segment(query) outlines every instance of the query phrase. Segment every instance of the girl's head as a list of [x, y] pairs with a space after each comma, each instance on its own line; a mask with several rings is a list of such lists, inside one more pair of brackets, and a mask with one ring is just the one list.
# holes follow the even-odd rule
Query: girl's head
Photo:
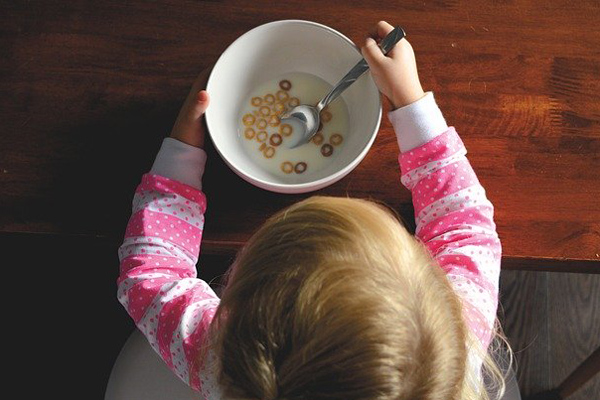
[[312, 197], [288, 208], [269, 219], [255, 234], [238, 256], [230, 272], [211, 334], [214, 339], [220, 365], [219, 380], [227, 398], [272, 400], [277, 399], [339, 399], [348, 400], [455, 399], [482, 398], [481, 388], [472, 387], [473, 377], [467, 362], [467, 346], [472, 343], [461, 315], [461, 304], [442, 271], [424, 248], [385, 207], [365, 200], [325, 197]]

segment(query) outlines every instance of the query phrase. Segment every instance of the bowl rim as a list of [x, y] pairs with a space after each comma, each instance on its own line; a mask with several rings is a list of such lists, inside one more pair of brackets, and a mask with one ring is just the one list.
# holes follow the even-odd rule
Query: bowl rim
[[[227, 159], [216, 144], [212, 136], [210, 127], [211, 121], [209, 110], [205, 113], [206, 123], [211, 142], [223, 161], [240, 177], [250, 183], [263, 189], [274, 192], [288, 194], [305, 193], [315, 191], [328, 186], [340, 180], [353, 171], [364, 158], [370, 149], [378, 134], [381, 123], [382, 115], [382, 108], [381, 93], [378, 97], [379, 106], [378, 109], [377, 121], [374, 128], [374, 132], [371, 137], [362, 150], [351, 162], [338, 171], [326, 177], [310, 182], [285, 184], [287, 183], [275, 183], [256, 178], [246, 173], [239, 168], [231, 161]], [[312, 21], [297, 19], [287, 19], [274, 21], [259, 25], [245, 32], [232, 42], [219, 57], [211, 70], [207, 82], [206, 90], [210, 93], [211, 84], [214, 72], [219, 64], [223, 60], [223, 56], [232, 50], [234, 45], [255, 30], [265, 29], [270, 26], [287, 24], [291, 23], [309, 25], [322, 29], [339, 37], [346, 41], [361, 57], [362, 55], [359, 47], [351, 40], [346, 36], [338, 31], [328, 26]]]

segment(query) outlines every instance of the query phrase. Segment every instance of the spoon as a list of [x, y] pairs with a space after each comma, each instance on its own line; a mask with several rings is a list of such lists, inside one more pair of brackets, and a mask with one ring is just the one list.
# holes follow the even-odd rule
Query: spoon
[[[322, 109], [334, 100], [346, 89], [353, 83], [365, 72], [369, 69], [368, 63], [362, 58], [331, 90], [316, 106], [302, 104], [295, 107], [290, 111], [283, 114], [280, 121], [296, 122], [296, 126], [300, 128], [299, 138], [290, 148], [295, 148], [308, 142], [317, 132], [320, 122], [320, 113]], [[396, 43], [406, 36], [404, 31], [399, 25], [381, 41], [380, 48], [385, 55], [394, 47]]]

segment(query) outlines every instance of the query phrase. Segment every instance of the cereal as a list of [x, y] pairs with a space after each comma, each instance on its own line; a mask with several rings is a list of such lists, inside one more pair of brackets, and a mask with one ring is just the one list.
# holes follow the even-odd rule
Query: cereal
[[267, 126], [267, 122], [266, 120], [261, 118], [257, 123], [257, 127], [260, 129], [265, 129]]
[[274, 109], [277, 115], [279, 115], [284, 112], [286, 108], [284, 104], [282, 102], [278, 102], [274, 104]]
[[343, 136], [338, 133], [332, 134], [329, 140], [330, 143], [335, 146], [340, 145], [343, 141]]
[[269, 126], [274, 127], [278, 126], [280, 124], [280, 120], [278, 116], [274, 115], [271, 115], [268, 122]]
[[284, 116], [283, 115], [285, 112], [285, 110], [281, 110], [279, 111], [274, 111], [273, 114], [274, 115], [280, 118]]
[[272, 134], [269, 141], [271, 145], [276, 147], [277, 146], [281, 145], [281, 144], [283, 140], [282, 136], [276, 133], [275, 133], [273, 134]]
[[270, 146], [267, 146], [263, 151], [263, 153], [266, 158], [272, 158], [275, 154], [275, 148]]
[[304, 162], [299, 162], [295, 165], [294, 170], [295, 172], [299, 174], [303, 173], [305, 172], [307, 168], [307, 164]]
[[266, 141], [268, 137], [268, 135], [266, 131], [259, 131], [256, 136], [257, 141], [262, 143]]
[[289, 97], [289, 95], [287, 91], [281, 90], [276, 93], [276, 96], [279, 101], [286, 101]]
[[245, 137], [250, 140], [254, 138], [256, 133], [254, 129], [252, 128], [246, 128], [245, 132], [244, 133]]
[[251, 114], [245, 114], [243, 118], [243, 121], [244, 125], [249, 126], [253, 125], [255, 121], [255, 116]]
[[326, 157], [328, 157], [332, 155], [333, 153], [333, 146], [332, 146], [329, 144], [324, 144], [321, 148], [321, 154]]
[[314, 144], [319, 145], [324, 142], [324, 137], [321, 133], [317, 133], [311, 139]]
[[[251, 152], [252, 159], [267, 171], [280, 175], [307, 174], [319, 170], [331, 162], [331, 158], [336, 151], [335, 147], [343, 147], [348, 118], [347, 113], [335, 104], [324, 107], [321, 111], [317, 131], [308, 144], [300, 150], [293, 150], [287, 146], [287, 142], [296, 132], [296, 126], [282, 118], [294, 108], [306, 103], [314, 93], [326, 92], [326, 82], [318, 83], [318, 77], [304, 77], [299, 73], [297, 80], [294, 74], [286, 78], [280, 78], [263, 84], [247, 97], [241, 113], [240, 134], [239, 140], [246, 150]], [[308, 172], [308, 164], [312, 166]]]
[[275, 101], [275, 96], [272, 94], [268, 94], [264, 96], [265, 103], [268, 105], [272, 105]]
[[288, 80], [283, 80], [279, 82], [279, 84], [280, 88], [286, 91], [290, 90], [292, 86], [290, 81]]
[[262, 106], [259, 111], [262, 116], [268, 116], [270, 114], [271, 110], [268, 106]]
[[293, 128], [288, 124], [281, 124], [279, 127], [280, 134], [287, 137], [291, 135], [293, 130]]
[[286, 161], [281, 164], [281, 169], [284, 173], [289, 174], [293, 172], [294, 170], [294, 166], [291, 162], [287, 161]]

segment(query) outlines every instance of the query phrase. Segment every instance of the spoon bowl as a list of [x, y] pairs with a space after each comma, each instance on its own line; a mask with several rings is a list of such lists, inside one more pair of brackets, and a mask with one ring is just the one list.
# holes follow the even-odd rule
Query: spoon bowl
[[320, 112], [319, 108], [308, 105], [302, 104], [295, 107], [282, 117], [281, 121], [293, 125], [295, 134], [294, 135], [295, 140], [289, 141], [292, 143], [287, 147], [291, 148], [295, 148], [305, 143], [317, 133], [320, 121]]

